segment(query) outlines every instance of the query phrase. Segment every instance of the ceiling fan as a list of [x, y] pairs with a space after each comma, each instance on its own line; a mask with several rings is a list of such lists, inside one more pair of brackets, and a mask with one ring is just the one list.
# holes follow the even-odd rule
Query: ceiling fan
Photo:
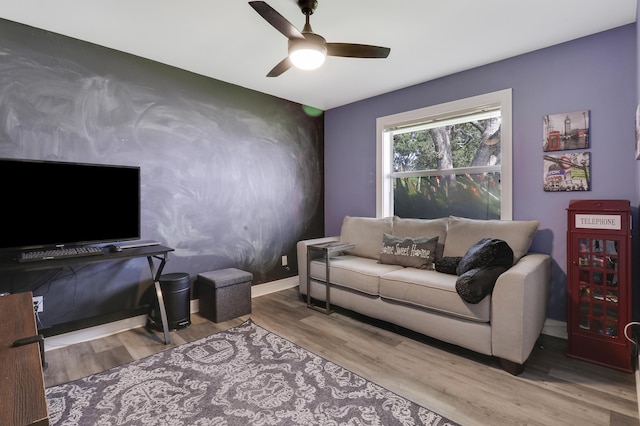
[[386, 58], [390, 52], [390, 48], [369, 45], [348, 43], [327, 43], [324, 37], [313, 32], [310, 25], [310, 15], [313, 14], [318, 5], [318, 0], [297, 0], [298, 5], [307, 19], [302, 31], [293, 26], [290, 22], [264, 1], [250, 1], [249, 4], [270, 24], [288, 38], [288, 49], [289, 55], [279, 63], [268, 73], [266, 77], [277, 77], [293, 66], [301, 69], [310, 70], [320, 67], [324, 62], [326, 56], [361, 58]]

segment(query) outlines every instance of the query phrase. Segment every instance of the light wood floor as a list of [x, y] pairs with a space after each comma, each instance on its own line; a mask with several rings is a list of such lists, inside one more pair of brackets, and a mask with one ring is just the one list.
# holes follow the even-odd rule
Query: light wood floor
[[392, 391], [464, 425], [639, 425], [639, 418], [634, 375], [568, 358], [564, 355], [566, 340], [543, 335], [528, 362], [524, 373], [516, 378], [501, 370], [497, 360], [382, 324], [364, 320], [353, 314], [340, 311], [328, 316], [308, 308], [298, 297], [297, 289], [290, 289], [252, 299], [252, 314], [216, 325], [197, 314], [191, 314], [192, 325], [184, 329], [171, 332], [171, 346], [164, 345], [161, 333], [148, 333], [143, 327], [115, 335], [46, 352], [45, 385], [50, 386], [69, 381], [147, 356], [175, 345], [194, 340], [237, 325], [250, 317], [259, 325]]

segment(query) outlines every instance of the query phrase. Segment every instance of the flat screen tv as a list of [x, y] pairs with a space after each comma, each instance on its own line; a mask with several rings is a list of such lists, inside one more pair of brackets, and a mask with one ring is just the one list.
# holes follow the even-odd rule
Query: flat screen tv
[[52, 248], [58, 246], [75, 246], [140, 239], [140, 167], [127, 166], [13, 159], [0, 159], [0, 176], [2, 212], [1, 218], [5, 232], [0, 237], [0, 251], [43, 248]]

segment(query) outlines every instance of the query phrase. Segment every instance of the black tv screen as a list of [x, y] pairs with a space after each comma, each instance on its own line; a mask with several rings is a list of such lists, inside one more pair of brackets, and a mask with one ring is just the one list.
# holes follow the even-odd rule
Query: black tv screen
[[62, 246], [73, 246], [140, 239], [140, 167], [47, 161], [8, 159], [0, 159], [0, 176], [3, 212], [1, 216], [5, 231], [0, 238], [0, 250], [16, 250]]

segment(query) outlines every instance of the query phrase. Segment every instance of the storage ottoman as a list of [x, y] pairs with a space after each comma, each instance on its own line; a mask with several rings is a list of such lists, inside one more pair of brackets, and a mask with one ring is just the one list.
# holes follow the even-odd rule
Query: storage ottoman
[[251, 282], [253, 278], [252, 274], [248, 272], [233, 268], [224, 269], [206, 272], [198, 274], [196, 280], [199, 292], [199, 311], [202, 316], [216, 323], [226, 321], [237, 317], [243, 315], [251, 313]]

